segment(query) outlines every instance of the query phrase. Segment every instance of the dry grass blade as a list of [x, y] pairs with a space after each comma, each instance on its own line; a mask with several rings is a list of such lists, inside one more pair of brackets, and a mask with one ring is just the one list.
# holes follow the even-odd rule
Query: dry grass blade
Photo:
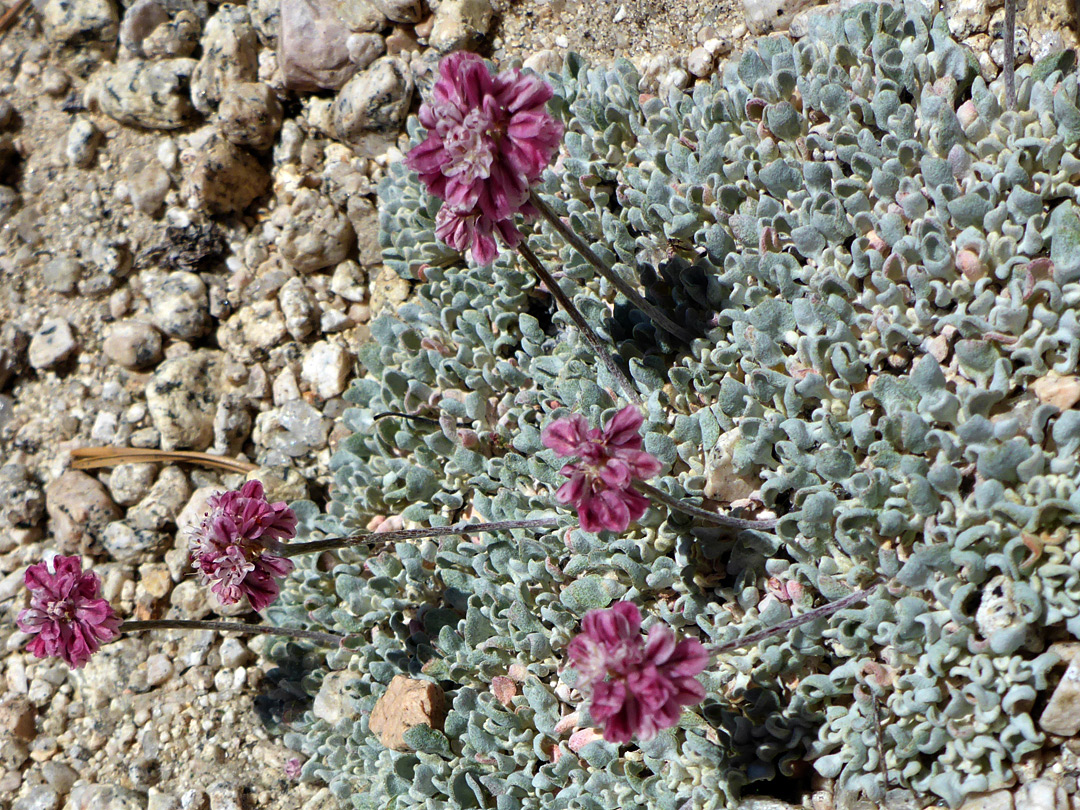
[[257, 469], [257, 465], [251, 463], [201, 452], [189, 451], [166, 451], [150, 449], [103, 447], [78, 448], [72, 452], [72, 468], [81, 470], [115, 466], [129, 463], [152, 462], [176, 462], [193, 464], [245, 474]]
[[13, 25], [19, 14], [29, 3], [29, 0], [15, 0], [17, 1], [0, 16], [0, 35]]

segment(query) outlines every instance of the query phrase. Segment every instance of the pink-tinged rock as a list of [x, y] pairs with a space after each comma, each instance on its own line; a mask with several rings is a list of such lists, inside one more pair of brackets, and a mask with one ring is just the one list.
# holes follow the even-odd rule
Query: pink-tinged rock
[[169, 21], [170, 16], [166, 8], [157, 0], [137, 0], [125, 13], [120, 28], [119, 36], [121, 44], [134, 53], [140, 56], [144, 55], [142, 44], [143, 40], [157, 27]]
[[278, 57], [287, 88], [300, 90], [339, 89], [357, 72], [357, 65], [350, 55], [348, 40], [353, 33], [378, 31], [387, 22], [383, 13], [364, 0], [281, 0]]
[[122, 514], [105, 487], [95, 478], [81, 471], [69, 470], [45, 488], [46, 507], [57, 546], [63, 552], [87, 552], [95, 541], [100, 541], [106, 526], [113, 521], [119, 520]]

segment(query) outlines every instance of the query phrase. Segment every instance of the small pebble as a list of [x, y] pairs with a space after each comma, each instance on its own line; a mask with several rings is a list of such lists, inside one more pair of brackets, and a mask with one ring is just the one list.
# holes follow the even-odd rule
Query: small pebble
[[185, 340], [192, 340], [203, 336], [210, 330], [211, 322], [206, 285], [199, 276], [193, 273], [180, 271], [169, 275], [151, 298], [151, 308], [156, 326], [168, 335]]
[[45, 320], [31, 338], [28, 357], [31, 366], [39, 370], [49, 369], [59, 365], [69, 358], [77, 350], [77, 345], [68, 322], [62, 318], [50, 318]]
[[79, 777], [78, 772], [62, 761], [50, 760], [42, 765], [42, 773], [47, 783], [60, 795], [66, 795], [70, 790]]
[[211, 125], [189, 135], [189, 147], [180, 155], [184, 169], [181, 194], [191, 205], [212, 215], [239, 213], [265, 192], [270, 183], [270, 177], [263, 165], [249, 152], [226, 139], [216, 127]]
[[305, 0], [280, 0], [280, 37], [278, 53], [281, 72], [286, 88], [305, 91], [338, 90], [356, 71], [356, 65], [350, 61], [347, 41], [353, 31], [376, 31], [382, 26], [383, 16], [372, 4], [354, 4], [350, 15], [357, 17], [346, 24], [335, 11], [333, 4], [312, 2]]
[[111, 443], [116, 435], [118, 424], [118, 417], [113, 413], [106, 411], [99, 411], [95, 417], [93, 425], [91, 429], [91, 438], [100, 443], [105, 444]]
[[119, 122], [151, 129], [176, 129], [187, 125], [195, 114], [190, 101], [189, 82], [196, 63], [194, 59], [181, 58], [150, 61], [137, 60], [121, 63], [102, 69], [91, 79], [86, 92], [87, 100], [95, 102], [102, 112]]
[[56, 790], [38, 787], [27, 795], [16, 800], [11, 806], [12, 810], [57, 810], [61, 799]]
[[218, 112], [218, 122], [224, 136], [235, 145], [263, 151], [271, 147], [282, 123], [283, 113], [282, 107], [270, 86], [262, 83], [243, 82], [226, 86]]
[[162, 792], [152, 787], [148, 791], [148, 798], [146, 810], [181, 810], [181, 803], [179, 798], [172, 794]]
[[41, 487], [24, 465], [12, 462], [0, 467], [0, 528], [9, 528], [20, 525], [31, 526], [39, 523], [44, 513], [45, 505], [45, 497]]
[[281, 406], [288, 402], [299, 399], [301, 395], [295, 375], [291, 369], [287, 367], [275, 378], [272, 387], [272, 397], [275, 406]]
[[89, 46], [113, 44], [117, 37], [119, 22], [115, 5], [109, 0], [81, 0], [74, 4], [61, 0], [40, 0], [36, 7], [41, 16], [46, 37], [53, 43]]
[[278, 241], [279, 250], [290, 266], [300, 273], [307, 274], [344, 261], [355, 244], [355, 236], [352, 226], [347, 217], [339, 212], [330, 199], [310, 189], [300, 189], [290, 207], [285, 226]]
[[46, 264], [42, 272], [42, 278], [47, 288], [55, 292], [66, 294], [74, 293], [83, 270], [81, 264], [73, 258], [65, 255], [55, 257]]
[[439, 52], [444, 53], [471, 48], [480, 42], [488, 32], [492, 22], [493, 10], [489, 0], [442, 0], [435, 11], [433, 28], [428, 38], [430, 46]]
[[155, 654], [148, 657], [146, 663], [146, 677], [148, 686], [153, 687], [159, 686], [167, 681], [173, 675], [173, 665], [169, 657], [163, 654]]
[[164, 203], [171, 184], [171, 179], [163, 167], [156, 162], [150, 162], [135, 174], [130, 180], [130, 199], [136, 210], [148, 216], [155, 216], [160, 210]]
[[693, 49], [690, 54], [687, 61], [687, 68], [692, 75], [699, 78], [704, 78], [712, 73], [715, 65], [714, 55], [704, 47], [699, 46]]
[[321, 341], [312, 345], [304, 359], [301, 374], [302, 379], [320, 399], [326, 400], [339, 395], [344, 392], [352, 367], [352, 358], [348, 351], [335, 343], [327, 341]]
[[165, 6], [158, 0], [138, 0], [127, 9], [121, 22], [119, 38], [122, 45], [134, 53], [141, 56], [145, 55], [143, 49], [143, 41], [159, 26], [168, 22], [170, 16]]
[[303, 400], [299, 399], [260, 414], [256, 418], [253, 438], [256, 443], [280, 453], [283, 460], [300, 457], [321, 449], [326, 446], [329, 424], [318, 410]]
[[[216, 406], [222, 351], [200, 350], [166, 360], [158, 366], [146, 389], [147, 406], [155, 427], [159, 433], [161, 449], [185, 449], [206, 450], [213, 440], [213, 423]], [[139, 432], [132, 435], [133, 442]]]
[[65, 150], [65, 154], [70, 164], [82, 168], [88, 167], [95, 158], [100, 137], [100, 132], [97, 128], [88, 118], [79, 117], [72, 125], [68, 132]]
[[336, 267], [330, 283], [330, 288], [333, 293], [351, 302], [363, 302], [367, 299], [366, 276], [356, 261], [348, 260], [340, 264]]
[[254, 81], [258, 76], [257, 37], [251, 24], [249, 10], [242, 5], [222, 4], [206, 23], [201, 41], [202, 55], [193, 73], [191, 81], [191, 96], [194, 106], [205, 115], [211, 115], [220, 102], [226, 87], [232, 84]]
[[107, 524], [102, 534], [101, 543], [112, 559], [123, 562], [135, 562], [147, 553], [156, 553], [168, 544], [168, 536], [162, 533], [149, 530], [136, 528], [123, 521], [117, 520]]
[[53, 533], [60, 550], [67, 553], [89, 547], [91, 543], [101, 538], [107, 525], [120, 518], [121, 512], [102, 483], [95, 478], [81, 471], [69, 470], [45, 487], [46, 507], [52, 525]]
[[189, 56], [198, 48], [201, 23], [195, 13], [187, 9], [180, 9], [170, 21], [154, 29], [142, 42], [142, 48], [148, 59], [164, 59]]
[[47, 94], [54, 97], [59, 97], [66, 91], [69, 85], [69, 78], [63, 71], [55, 67], [48, 67], [42, 72], [41, 79], [41, 88]]
[[132, 320], [115, 324], [109, 329], [103, 344], [103, 350], [106, 356], [114, 362], [128, 369], [138, 369], [156, 364], [162, 356], [162, 342], [161, 333], [152, 326], [144, 322]]
[[112, 319], [117, 320], [123, 317], [130, 309], [132, 301], [132, 294], [129, 288], [125, 287], [114, 292], [109, 299], [109, 312]]
[[341, 331], [349, 327], [350, 323], [348, 316], [342, 311], [337, 309], [327, 308], [322, 313], [320, 320], [320, 331], [326, 334], [329, 334]]
[[[408, 112], [414, 88], [412, 73], [407, 64], [399, 57], [386, 56], [378, 59], [367, 68], [359, 73], [342, 88], [333, 106], [333, 123], [336, 134], [343, 141], [373, 154], [384, 152], [386, 137], [371, 139], [371, 135], [394, 133], [394, 140]], [[449, 5], [454, 0], [446, 0], [439, 8]], [[377, 150], [370, 147], [375, 142], [381, 147]], [[488, 0], [476, 0], [486, 4]]]
[[145, 796], [139, 792], [113, 784], [90, 784], [84, 783], [73, 786], [64, 810], [144, 810], [146, 806]]
[[110, 494], [117, 503], [123, 506], [130, 506], [142, 500], [149, 492], [157, 475], [157, 464], [142, 462], [120, 464], [113, 468], [108, 483]]
[[312, 333], [315, 328], [316, 305], [302, 278], [294, 276], [284, 283], [278, 292], [278, 301], [285, 320], [285, 327], [289, 334], [296, 340], [302, 340]]

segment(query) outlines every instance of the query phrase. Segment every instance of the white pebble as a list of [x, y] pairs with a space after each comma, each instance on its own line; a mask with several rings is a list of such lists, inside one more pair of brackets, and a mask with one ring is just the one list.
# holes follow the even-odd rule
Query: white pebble
[[102, 443], [110, 443], [116, 435], [118, 424], [118, 420], [115, 414], [105, 411], [100, 411], [97, 415], [91, 430], [91, 438]]
[[70, 164], [79, 167], [85, 168], [92, 163], [96, 154], [100, 133], [96, 126], [87, 118], [78, 118], [69, 130], [66, 142], [65, 154]]

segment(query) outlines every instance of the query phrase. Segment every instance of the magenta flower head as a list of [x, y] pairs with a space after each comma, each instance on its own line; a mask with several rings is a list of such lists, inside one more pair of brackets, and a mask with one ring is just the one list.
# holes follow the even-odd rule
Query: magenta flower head
[[661, 468], [659, 461], [649, 453], [640, 450], [642, 439], [639, 432], [644, 417], [634, 406], [626, 406], [615, 415], [604, 430], [590, 429], [584, 417], [578, 414], [554, 420], [542, 431], [542, 444], [564, 457], [577, 456], [579, 460], [565, 465], [560, 472], [571, 479], [559, 488], [555, 497], [561, 504], [572, 504], [577, 508], [581, 527], [590, 532], [606, 529], [618, 532], [624, 531], [631, 521], [640, 519], [648, 507], [649, 500], [631, 487], [635, 480], [645, 480], [656, 475]]
[[208, 499], [209, 510], [199, 525], [190, 529], [191, 561], [203, 584], [208, 584], [223, 604], [235, 604], [246, 594], [253, 609], [259, 611], [271, 604], [280, 592], [279, 580], [292, 571], [294, 566], [291, 560], [274, 554], [280, 547], [280, 542], [295, 537], [297, 521], [295, 514], [284, 502], [270, 503], [265, 499], [263, 485], [257, 479], [245, 483], [240, 490], [217, 493]]
[[697, 639], [677, 640], [671, 628], [661, 624], [653, 626], [644, 639], [640, 633], [641, 613], [634, 603], [621, 602], [608, 609], [589, 611], [583, 619], [582, 632], [571, 641], [568, 650], [570, 662], [578, 674], [577, 688], [591, 697], [589, 712], [593, 721], [602, 726], [604, 738], [610, 742], [624, 743], [634, 738], [644, 741], [652, 739], [658, 731], [676, 725], [684, 707], [700, 702], [706, 693], [696, 678], [707, 666], [708, 653]]
[[497, 255], [496, 232], [512, 247], [522, 239], [513, 221], [516, 214], [532, 217], [537, 213], [528, 201], [530, 186], [537, 182], [562, 137], [563, 127], [548, 114], [544, 106], [553, 96], [552, 88], [538, 77], [513, 69], [493, 75], [479, 55], [457, 51], [443, 58], [431, 97], [419, 110], [419, 120], [428, 132], [427, 138], [406, 155], [405, 165], [418, 172], [429, 193], [445, 201], [436, 219], [436, 236], [461, 252], [470, 247], [477, 262], [488, 265]]
[[101, 643], [116, 638], [121, 623], [109, 603], [100, 597], [101, 583], [96, 573], [82, 571], [80, 558], [58, 556], [49, 561], [29, 566], [23, 579], [31, 594], [31, 605], [18, 614], [17, 625], [20, 630], [34, 636], [26, 647], [38, 658], [59, 657], [76, 669], [82, 667], [99, 648]]

